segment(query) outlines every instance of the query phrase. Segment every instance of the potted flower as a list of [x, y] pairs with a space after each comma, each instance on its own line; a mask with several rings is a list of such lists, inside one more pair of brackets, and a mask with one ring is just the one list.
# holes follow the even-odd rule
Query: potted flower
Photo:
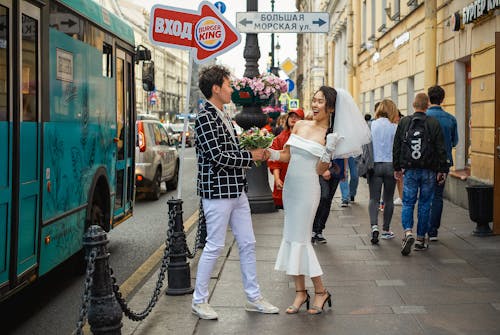
[[233, 88], [232, 99], [235, 104], [243, 106], [256, 105], [262, 106], [268, 104], [271, 99], [275, 94], [279, 94], [287, 92], [287, 85], [286, 81], [270, 73], [265, 73], [253, 78], [245, 77], [233, 80]]

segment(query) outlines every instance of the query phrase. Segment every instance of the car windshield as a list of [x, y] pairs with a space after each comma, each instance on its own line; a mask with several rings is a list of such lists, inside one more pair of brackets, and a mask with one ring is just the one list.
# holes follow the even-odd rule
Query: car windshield
[[[182, 132], [184, 127], [184, 125], [182, 124], [170, 124], [170, 127], [172, 131], [177, 133], [178, 132]], [[188, 126], [188, 131], [192, 131], [192, 128]]]

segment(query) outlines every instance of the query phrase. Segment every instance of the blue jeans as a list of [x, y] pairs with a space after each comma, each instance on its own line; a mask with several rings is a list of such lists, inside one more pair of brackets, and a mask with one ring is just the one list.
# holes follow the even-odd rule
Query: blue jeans
[[428, 233], [429, 237], [437, 237], [440, 226], [443, 207], [443, 196], [445, 185], [445, 183], [439, 185], [436, 181], [435, 183], [434, 192], [434, 196], [432, 202], [430, 214], [430, 220], [429, 231]]
[[418, 197], [418, 209], [417, 238], [423, 239], [429, 230], [429, 216], [431, 204], [434, 194], [434, 186], [436, 182], [436, 173], [433, 171], [425, 169], [409, 169], [404, 172], [402, 219], [402, 225], [404, 230], [412, 230], [414, 223], [413, 215], [414, 211], [414, 207]]
[[355, 197], [356, 196], [359, 179], [357, 168], [357, 163], [354, 157], [349, 157], [348, 160], [349, 174], [349, 178], [344, 179], [346, 180], [340, 182], [340, 188], [342, 196], [342, 201], [349, 201], [351, 197]]

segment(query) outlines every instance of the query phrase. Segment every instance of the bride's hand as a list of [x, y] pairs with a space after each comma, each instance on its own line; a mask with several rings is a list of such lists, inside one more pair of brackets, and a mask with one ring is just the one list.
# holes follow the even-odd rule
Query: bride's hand
[[339, 135], [337, 132], [332, 132], [326, 136], [326, 149], [331, 152], [335, 151], [336, 146], [338, 142], [344, 139], [344, 137]]
[[269, 155], [269, 160], [275, 161], [279, 161], [280, 157], [280, 151], [275, 150], [270, 148], [268, 148], [267, 151], [268, 152], [270, 156]]

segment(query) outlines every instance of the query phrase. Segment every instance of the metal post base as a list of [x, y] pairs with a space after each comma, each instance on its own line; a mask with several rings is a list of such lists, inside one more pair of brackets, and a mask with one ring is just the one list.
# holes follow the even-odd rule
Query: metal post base
[[478, 223], [480, 222], [478, 222], [472, 234], [475, 236], [481, 237], [492, 236], [493, 234], [493, 232], [490, 227], [488, 222]]
[[189, 263], [187, 261], [187, 247], [182, 215], [182, 199], [168, 199], [169, 213], [169, 230], [172, 232], [168, 240], [170, 251], [168, 269], [168, 287], [166, 291], [166, 295], [180, 295], [192, 293], [194, 290], [191, 286], [191, 280]]
[[248, 186], [248, 191], [247, 195], [252, 213], [268, 213], [275, 212], [276, 209], [269, 184], [268, 175], [268, 168], [266, 162], [264, 162], [258, 167], [254, 166], [247, 172]]

